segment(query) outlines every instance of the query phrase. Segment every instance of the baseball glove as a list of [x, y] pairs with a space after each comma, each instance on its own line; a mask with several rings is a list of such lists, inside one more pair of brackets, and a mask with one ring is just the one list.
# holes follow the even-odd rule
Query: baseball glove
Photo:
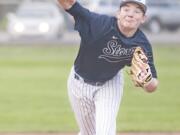
[[150, 82], [152, 78], [152, 75], [149, 64], [148, 63], [148, 59], [143, 50], [141, 47], [137, 47], [134, 52], [133, 55], [130, 68], [130, 75], [133, 82], [136, 87], [142, 87]]

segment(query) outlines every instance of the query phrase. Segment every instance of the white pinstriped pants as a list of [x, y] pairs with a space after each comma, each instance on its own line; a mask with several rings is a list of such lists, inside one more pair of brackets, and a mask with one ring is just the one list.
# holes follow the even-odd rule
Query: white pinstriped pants
[[73, 110], [74, 111], [76, 120], [80, 129], [80, 131], [79, 135], [116, 135], [116, 119], [120, 104], [123, 93], [123, 84], [124, 86], [123, 74], [121, 70], [114, 78], [113, 78], [105, 83], [104, 85], [100, 86], [93, 86], [82, 81], [83, 80], [78, 80], [74, 78], [74, 68], [72, 68], [68, 81], [68, 92], [70, 100]]

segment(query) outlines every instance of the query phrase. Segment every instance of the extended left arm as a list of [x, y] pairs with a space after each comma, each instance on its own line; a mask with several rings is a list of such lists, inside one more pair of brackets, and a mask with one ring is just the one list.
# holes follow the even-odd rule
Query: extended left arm
[[131, 63], [130, 73], [132, 80], [133, 81], [135, 86], [137, 87], [141, 87], [147, 92], [153, 92], [157, 89], [158, 83], [158, 81], [155, 74], [154, 77], [151, 71], [151, 69], [148, 63], [148, 59], [145, 54], [141, 47], [137, 47], [134, 52], [133, 57]]

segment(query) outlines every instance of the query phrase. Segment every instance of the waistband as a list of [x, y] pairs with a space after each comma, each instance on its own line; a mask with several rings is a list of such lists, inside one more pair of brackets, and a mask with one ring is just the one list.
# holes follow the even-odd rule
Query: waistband
[[85, 83], [89, 84], [93, 86], [101, 86], [105, 84], [105, 80], [104, 82], [93, 82], [93, 81], [82, 78], [81, 76], [76, 73], [74, 73], [74, 78], [77, 80], [83, 81]]

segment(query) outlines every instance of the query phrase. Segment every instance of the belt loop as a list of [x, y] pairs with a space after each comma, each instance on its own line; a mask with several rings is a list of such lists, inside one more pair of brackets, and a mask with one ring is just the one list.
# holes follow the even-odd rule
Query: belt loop
[[74, 74], [74, 78], [78, 80], [80, 80], [80, 78], [75, 72]]

